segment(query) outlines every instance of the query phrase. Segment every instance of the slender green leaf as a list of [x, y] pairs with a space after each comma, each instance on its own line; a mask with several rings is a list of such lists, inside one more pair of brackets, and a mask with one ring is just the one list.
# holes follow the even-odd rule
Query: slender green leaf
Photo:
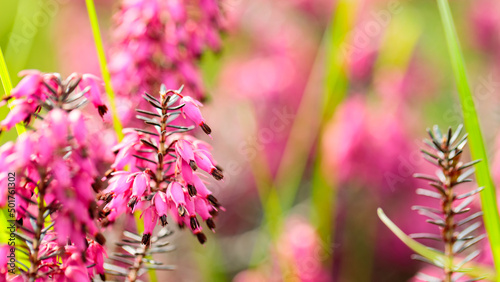
[[449, 5], [447, 0], [438, 0], [438, 5], [446, 37], [449, 53], [463, 112], [464, 122], [465, 127], [469, 134], [469, 141], [471, 153], [473, 159], [481, 159], [482, 161], [476, 165], [476, 178], [479, 186], [484, 186], [485, 188], [481, 195], [481, 201], [484, 214], [484, 221], [491, 247], [497, 273], [500, 272], [500, 220], [497, 206], [495, 188], [490, 173], [487, 155], [484, 145], [478, 118], [474, 104], [473, 96], [468, 82], [464, 60], [457, 35]]
[[111, 76], [107, 65], [106, 58], [101, 36], [96, 12], [95, 7], [93, 0], [86, 0], [86, 3], [92, 30], [97, 51], [100, 66], [102, 75], [105, 85], [106, 91], [110, 105], [114, 129], [120, 141], [123, 138], [122, 125], [119, 119], [116, 107], [115, 96], [111, 81]]
[[[0, 50], [0, 76], [2, 83], [3, 88], [6, 95], [9, 95], [13, 88], [12, 85], [8, 70], [3, 54], [1, 47]], [[18, 134], [19, 135], [25, 132], [25, 128], [21, 125], [20, 124], [16, 124], [16, 130]], [[11, 104], [9, 100], [9, 108], [11, 108]]]

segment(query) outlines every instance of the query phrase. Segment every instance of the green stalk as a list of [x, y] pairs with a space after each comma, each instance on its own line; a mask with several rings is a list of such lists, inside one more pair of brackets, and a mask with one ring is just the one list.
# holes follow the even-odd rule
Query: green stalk
[[[0, 76], [5, 94], [6, 95], [10, 95], [11, 92], [13, 88], [12, 85], [8, 70], [3, 54], [1, 47], [0, 50]], [[25, 128], [21, 125], [20, 124], [16, 124], [16, 130], [18, 135], [20, 135], [25, 132]], [[13, 109], [10, 101], [8, 102], [9, 108]]]
[[[474, 104], [473, 96], [468, 82], [465, 65], [458, 38], [449, 5], [447, 0], [437, 0], [438, 5], [444, 29], [455, 80], [461, 103], [464, 119], [464, 124], [466, 129], [469, 134], [469, 141], [472, 159], [481, 159], [482, 161], [476, 165], [476, 178], [479, 186], [484, 186], [485, 188], [480, 194], [484, 221], [491, 247], [495, 266], [497, 273], [500, 273], [500, 220], [497, 206], [495, 188], [490, 173], [488, 160], [481, 132], [478, 118]], [[496, 280], [500, 282], [500, 275]]]
[[[97, 52], [102, 75], [105, 84], [105, 88], [111, 108], [112, 117], [113, 121], [113, 126], [119, 141], [123, 138], [122, 125], [118, 117], [116, 106], [115, 98], [115, 94], [112, 85], [111, 81], [111, 77], [107, 63], [101, 35], [98, 22], [97, 15], [95, 7], [93, 0], [86, 0], [86, 4], [88, 12], [93, 35], [96, 47]], [[142, 221], [139, 214], [135, 212], [134, 216], [136, 223], [138, 233], [143, 233], [143, 226]], [[148, 270], [151, 282], [157, 281], [156, 271], [152, 270]]]
[[[349, 41], [348, 34], [354, 23], [356, 13], [358, 9], [358, 3], [355, 1], [343, 1], [338, 2], [330, 23], [325, 33], [324, 43], [326, 55], [325, 74], [324, 81], [322, 115], [318, 132], [318, 148], [314, 167], [313, 180], [311, 190], [311, 219], [317, 230], [322, 242], [328, 245], [334, 240], [333, 235], [334, 235], [333, 228], [335, 223], [336, 195], [336, 188], [332, 181], [327, 181], [321, 159], [322, 151], [321, 142], [325, 125], [329, 122], [336, 109], [346, 96], [348, 83], [346, 72], [346, 53], [338, 51]], [[333, 253], [329, 253], [329, 258], [333, 257]]]
[[101, 35], [98, 22], [95, 6], [93, 0], [86, 0], [87, 9], [94, 39], [98, 56], [100, 66], [103, 79], [105, 84], [105, 88], [108, 98], [110, 104], [113, 123], [113, 126], [116, 133], [119, 141], [123, 138], [122, 125], [119, 119], [116, 107], [115, 96], [111, 81], [111, 77], [107, 63]]

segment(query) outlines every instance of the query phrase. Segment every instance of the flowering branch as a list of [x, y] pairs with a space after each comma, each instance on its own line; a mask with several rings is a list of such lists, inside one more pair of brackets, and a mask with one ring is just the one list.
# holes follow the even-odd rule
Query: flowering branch
[[[29, 256], [30, 264], [31, 264], [28, 275], [30, 281], [34, 281], [37, 277], [38, 270], [40, 262], [39, 258], [39, 254], [41, 242], [42, 231], [44, 227], [45, 219], [44, 215], [46, 210], [45, 203], [45, 186], [42, 180], [38, 186], [39, 195], [38, 208], [38, 214], [37, 216], [33, 242], [33, 254]], [[46, 179], [43, 175], [41, 179]]]
[[[152, 107], [153, 111], [137, 109], [137, 117], [152, 129], [132, 128], [124, 129], [125, 137], [115, 148], [116, 157], [109, 175], [109, 186], [97, 197], [105, 203], [101, 216], [101, 223], [105, 226], [115, 221], [118, 216], [127, 211], [132, 213], [137, 209], [142, 211], [141, 217], [144, 222], [144, 231], [139, 241], [143, 247], [133, 252], [134, 260], [127, 276], [130, 281], [135, 281], [147, 254], [153, 251], [152, 245], [156, 240], [153, 231], [158, 222], [164, 228], [167, 224], [167, 214], [173, 217], [181, 227], [188, 226], [202, 244], [207, 240], [198, 221], [197, 215], [201, 217], [212, 231], [216, 228], [213, 219], [222, 207], [205, 185], [198, 172], [198, 168], [210, 174], [215, 179], [220, 181], [223, 177], [222, 172], [213, 159], [208, 144], [184, 133], [195, 129], [194, 125], [183, 125], [190, 121], [199, 126], [207, 135], [212, 132], [202, 116], [199, 108], [202, 104], [190, 97], [181, 94], [182, 88], [178, 90], [167, 90], [162, 86], [159, 99], [147, 93], [142, 96]], [[176, 119], [181, 116], [188, 119], [183, 122]], [[131, 168], [131, 172], [124, 171], [125, 167]]]
[[[430, 185], [435, 188], [436, 192], [424, 189], [417, 189], [417, 194], [441, 200], [441, 210], [428, 207], [414, 206], [413, 208], [423, 215], [429, 217], [428, 222], [440, 227], [441, 235], [429, 234], [413, 234], [412, 238], [423, 239], [441, 239], [444, 244], [444, 254], [448, 261], [453, 262], [456, 255], [461, 253], [484, 238], [484, 234], [476, 237], [471, 235], [481, 224], [477, 222], [459, 232], [457, 228], [468, 224], [481, 216], [483, 212], [478, 212], [459, 220], [455, 218], [470, 211], [469, 205], [473, 200], [473, 196], [482, 191], [483, 187], [478, 188], [470, 192], [459, 195], [455, 193], [457, 185], [473, 181], [467, 178], [475, 172], [473, 168], [466, 170], [480, 161], [473, 161], [465, 164], [460, 161], [465, 146], [467, 142], [467, 135], [459, 139], [462, 128], [460, 125], [454, 135], [451, 128], [443, 135], [436, 125], [432, 131], [428, 130], [431, 140], [425, 140], [426, 144], [431, 148], [431, 152], [422, 150], [425, 159], [440, 169], [436, 172], [437, 177], [416, 173], [414, 177], [430, 181]], [[449, 264], [437, 265], [443, 269], [445, 282], [454, 281], [453, 275], [460, 267], [476, 257], [480, 251], [475, 251], [468, 255], [457, 267]], [[420, 256], [414, 257], [430, 263], [436, 265], [436, 263]]]
[[[28, 267], [19, 262], [22, 278], [31, 281], [42, 279], [67, 279], [75, 281], [87, 281], [96, 274], [104, 275], [103, 258], [106, 254], [102, 245], [105, 241], [95, 220], [97, 211], [93, 184], [98, 176], [97, 166], [104, 161], [103, 156], [96, 153], [98, 149], [93, 141], [99, 137], [90, 135], [87, 126], [88, 122], [79, 108], [91, 101], [102, 117], [108, 109], [100, 99], [101, 90], [98, 81], [94, 76], [86, 74], [72, 74], [64, 81], [58, 73], [42, 73], [34, 70], [21, 72], [25, 76], [21, 81], [2, 102], [14, 99], [14, 108], [0, 124], [3, 130], [7, 130], [22, 121], [28, 126], [35, 117], [41, 120], [30, 130], [20, 135], [15, 144], [8, 142], [0, 148], [0, 179], [1, 187], [8, 187], [6, 181], [11, 181], [15, 184], [17, 229], [16, 236], [25, 242], [30, 263]], [[1, 188], [0, 193], [6, 198], [7, 191]], [[51, 222], [45, 227], [49, 214]], [[42, 110], [47, 110], [46, 114], [42, 114]]]

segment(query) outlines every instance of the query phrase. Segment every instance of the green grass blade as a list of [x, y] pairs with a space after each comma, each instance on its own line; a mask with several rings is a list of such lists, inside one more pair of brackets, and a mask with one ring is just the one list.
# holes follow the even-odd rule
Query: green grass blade
[[467, 77], [465, 65], [449, 5], [447, 0], [438, 0], [438, 5], [445, 33], [453, 70], [460, 99], [464, 118], [464, 124], [466, 129], [469, 134], [469, 139], [471, 154], [473, 159], [481, 159], [482, 161], [476, 165], [476, 177], [478, 185], [486, 188], [480, 193], [484, 220], [486, 229], [490, 243], [497, 273], [500, 273], [500, 220], [497, 206], [495, 188], [490, 173], [486, 150], [485, 149], [473, 98]]
[[[380, 219], [399, 239], [411, 249], [418, 254], [440, 265], [448, 265], [452, 267], [460, 262], [458, 259], [454, 262], [451, 261], [441, 253], [428, 248], [408, 236], [387, 217], [381, 208], [377, 208], [377, 213]], [[496, 281], [496, 274], [494, 270], [486, 266], [473, 263], [468, 263], [462, 268], [455, 271], [465, 273], [465, 274], [474, 278], [481, 278], [485, 280], [492, 281]]]
[[[318, 138], [318, 147], [314, 167], [311, 191], [311, 220], [316, 228], [322, 242], [330, 243], [334, 241], [334, 234], [337, 188], [335, 184], [327, 179], [326, 174], [335, 179], [334, 172], [330, 171], [326, 172], [323, 165], [322, 156], [323, 155], [321, 143], [324, 129], [328, 123], [338, 107], [346, 97], [349, 83], [347, 75], [347, 61], [348, 57], [346, 53], [341, 51], [351, 39], [349, 35], [353, 28], [355, 22], [356, 16], [361, 4], [357, 1], [352, 1], [340, 0], [337, 4], [328, 27], [325, 33], [324, 41], [325, 57], [324, 71], [325, 71], [323, 86], [321, 116]], [[330, 260], [333, 256], [333, 250], [329, 250], [328, 256]]]
[[[12, 85], [8, 70], [3, 54], [1, 47], [0, 49], [0, 76], [5, 94], [5, 95], [9, 95], [13, 88]], [[21, 125], [20, 124], [16, 124], [16, 130], [18, 134], [19, 135], [25, 132], [25, 128]], [[11, 108], [11, 104], [9, 100], [9, 108]]]
[[107, 65], [105, 53], [103, 45], [96, 12], [95, 7], [93, 0], [86, 0], [86, 3], [92, 30], [97, 52], [102, 75], [105, 85], [106, 92], [108, 96], [108, 99], [110, 104], [113, 123], [113, 127], [120, 141], [123, 137], [122, 129], [123, 128], [118, 116], [116, 107], [115, 96], [111, 81], [111, 76]]

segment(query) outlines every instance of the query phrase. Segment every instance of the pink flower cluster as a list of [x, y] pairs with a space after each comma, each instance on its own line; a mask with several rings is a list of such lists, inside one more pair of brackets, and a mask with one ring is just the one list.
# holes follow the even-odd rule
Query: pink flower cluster
[[[97, 208], [95, 182], [100, 178], [99, 167], [106, 162], [107, 155], [101, 153], [103, 144], [109, 144], [104, 138], [103, 134], [94, 134], [95, 124], [89, 125], [90, 118], [78, 109], [90, 101], [95, 106], [102, 117], [108, 109], [101, 100], [101, 85], [97, 78], [88, 74], [81, 75], [74, 73], [64, 80], [56, 73], [42, 73], [38, 71], [23, 71], [24, 78], [5, 100], [15, 99], [13, 109], [1, 125], [6, 131], [21, 121], [27, 123], [34, 117], [40, 119], [28, 131], [20, 135], [15, 142], [9, 142], [0, 147], [0, 191], [1, 199], [6, 199], [8, 183], [15, 174], [16, 218], [19, 234], [27, 243], [31, 268], [22, 270], [22, 278], [26, 280], [41, 277], [36, 281], [89, 281], [94, 273], [103, 274], [104, 238], [100, 232], [97, 219]], [[81, 257], [86, 252], [87, 259]]]
[[[15, 99], [12, 103], [13, 108], [5, 119], [0, 124], [2, 130], [9, 130], [16, 124], [22, 122], [28, 124], [31, 120], [33, 115], [38, 113], [43, 108], [50, 109], [58, 107], [67, 109], [65, 104], [70, 103], [82, 103], [76, 106], [83, 105], [84, 101], [88, 100], [97, 108], [100, 115], [102, 116], [107, 112], [107, 108], [104, 104], [101, 98], [101, 84], [98, 78], [89, 74], [85, 74], [81, 75], [76, 73], [71, 74], [64, 82], [58, 73], [43, 73], [36, 70], [28, 70], [20, 72], [20, 76], [25, 76], [12, 91], [11, 95], [4, 99], [4, 101]], [[72, 92], [79, 89], [80, 93], [74, 93]], [[81, 101], [80, 98], [87, 98]]]
[[45, 201], [49, 210], [58, 210], [53, 216], [59, 244], [65, 245], [69, 239], [80, 250], [85, 250], [87, 233], [94, 237], [98, 235], [97, 223], [94, 219], [95, 201], [95, 193], [91, 187], [98, 174], [95, 166], [100, 160], [100, 156], [96, 155], [88, 138], [84, 117], [80, 111], [74, 110], [68, 113], [60, 109], [54, 109], [48, 113], [36, 131], [30, 131], [21, 135], [15, 144], [7, 143], [0, 150], [0, 156], [2, 195], [6, 195], [6, 184], [8, 171], [15, 171], [17, 180], [16, 193], [19, 197], [17, 201], [17, 220], [23, 222], [30, 214], [30, 206], [40, 200]]
[[[73, 245], [61, 246], [55, 242], [57, 238], [56, 233], [50, 232], [46, 234], [40, 245], [40, 251], [38, 255], [40, 262], [39, 271], [48, 274], [39, 276], [36, 280], [37, 282], [56, 281], [62, 282], [71, 281], [91, 281], [95, 275], [101, 275], [102, 280], [104, 277], [104, 257], [108, 256], [103, 246], [93, 240], [89, 240], [85, 243], [89, 246], [83, 254]], [[6, 269], [7, 261], [4, 261], [7, 255], [9, 246], [4, 246], [0, 248], [0, 281], [10, 281], [8, 282], [26, 281], [24, 276], [20, 275], [7, 275]]]
[[[398, 187], [408, 185], [407, 181], [412, 181], [411, 174], [402, 176], [400, 172], [401, 159], [407, 159], [412, 145], [404, 129], [402, 122], [394, 119], [395, 111], [391, 115], [390, 105], [385, 105], [383, 112], [377, 112], [372, 109], [364, 96], [360, 95], [353, 95], [340, 106], [333, 121], [327, 125], [323, 139], [323, 149], [325, 153], [325, 164], [328, 169], [336, 172], [336, 176], [339, 182], [343, 183], [352, 182], [361, 186], [372, 187], [377, 190], [389, 193]], [[379, 152], [384, 152], [385, 159], [378, 156]]]
[[235, 282], [277, 281], [297, 281], [310, 282], [314, 281], [321, 282], [332, 281], [333, 278], [323, 266], [323, 262], [328, 256], [326, 247], [321, 245], [322, 243], [314, 228], [306, 220], [296, 217], [287, 219], [286, 232], [280, 236], [275, 254], [273, 258], [271, 266], [264, 265], [255, 270], [246, 270], [238, 274], [234, 279]]
[[[208, 227], [214, 231], [215, 225], [213, 218], [222, 207], [206, 186], [201, 171], [205, 171], [218, 181], [224, 178], [210, 152], [210, 145], [191, 136], [183, 133], [194, 128], [170, 124], [179, 116], [183, 116], [201, 127], [204, 132], [208, 134], [212, 131], [205, 122], [199, 109], [200, 103], [188, 96], [183, 96], [178, 92], [170, 90], [161, 93], [161, 99], [157, 100], [152, 96], [145, 96], [149, 102], [155, 106], [158, 112], [137, 111], [152, 117], [138, 116], [148, 124], [154, 126], [155, 130], [151, 131], [140, 129], [124, 129], [125, 137], [115, 148], [116, 156], [108, 188], [103, 191], [100, 199], [105, 201], [103, 225], [106, 225], [116, 220], [119, 215], [128, 211], [141, 210], [144, 221], [144, 227], [143, 244], [148, 245], [154, 229], [158, 222], [164, 227], [167, 223], [167, 213], [182, 227], [187, 225], [197, 237], [201, 243], [205, 242], [206, 238], [199, 223], [197, 216], [207, 223]], [[126, 167], [130, 167], [130, 171], [125, 171]], [[169, 97], [167, 93], [174, 93]]]
[[[196, 65], [196, 61], [207, 47], [216, 51], [220, 49], [219, 30], [222, 26], [222, 17], [216, 0], [181, 1], [177, 0], [162, 1], [158, 0], [124, 0], [115, 16], [116, 26], [114, 32], [115, 42], [110, 59], [110, 67], [114, 84], [117, 88], [118, 95], [130, 98], [130, 93], [152, 92], [163, 84], [170, 88], [184, 84], [188, 93], [192, 96], [200, 98], [204, 96], [202, 81]], [[126, 117], [126, 112], [121, 114]], [[139, 101], [137, 96], [135, 102]]]
[[0, 282], [20, 282], [24, 281], [21, 275], [9, 275], [9, 269], [10, 267], [8, 266], [10, 262], [8, 257], [10, 252], [11, 247], [7, 245], [4, 245], [0, 246]]

